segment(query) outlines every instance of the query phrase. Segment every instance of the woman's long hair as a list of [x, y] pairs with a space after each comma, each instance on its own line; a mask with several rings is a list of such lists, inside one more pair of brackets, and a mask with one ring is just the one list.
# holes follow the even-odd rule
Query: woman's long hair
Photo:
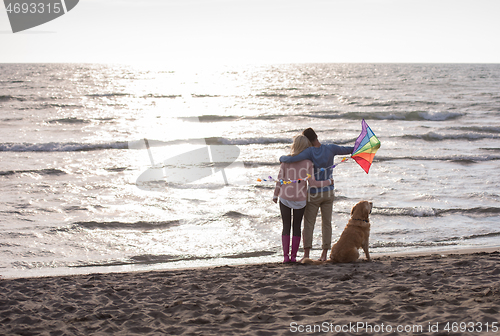
[[293, 143], [291, 147], [291, 154], [289, 155], [293, 156], [297, 155], [307, 148], [312, 146], [311, 142], [309, 141], [307, 137], [301, 134], [297, 135], [293, 138]]

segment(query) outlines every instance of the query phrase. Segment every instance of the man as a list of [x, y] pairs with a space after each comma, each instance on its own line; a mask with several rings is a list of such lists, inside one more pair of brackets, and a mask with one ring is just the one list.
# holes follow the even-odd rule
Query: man
[[[322, 226], [322, 253], [319, 260], [327, 260], [327, 253], [331, 246], [332, 226], [331, 228], [332, 211], [334, 196], [334, 184], [323, 188], [310, 188], [304, 216], [303, 243], [304, 249], [304, 258], [309, 258], [310, 251], [312, 247], [312, 242], [314, 227], [316, 220], [318, 209], [321, 208]], [[333, 166], [335, 155], [347, 155], [353, 153], [354, 147], [345, 147], [332, 144], [330, 145], [321, 145], [315, 132], [312, 128], [308, 128], [301, 133], [307, 137], [313, 146], [306, 149], [296, 156], [284, 156], [280, 157], [280, 162], [291, 163], [307, 159], [313, 161], [315, 177], [316, 181], [328, 180], [332, 174], [332, 168], [327, 168]]]

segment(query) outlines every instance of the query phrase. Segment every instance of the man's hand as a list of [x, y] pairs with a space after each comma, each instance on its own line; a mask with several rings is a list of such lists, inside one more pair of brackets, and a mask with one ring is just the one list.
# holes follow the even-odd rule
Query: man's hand
[[281, 164], [282, 163], [287, 161], [287, 159], [291, 156], [284, 155], [282, 156], [281, 156], [279, 160]]

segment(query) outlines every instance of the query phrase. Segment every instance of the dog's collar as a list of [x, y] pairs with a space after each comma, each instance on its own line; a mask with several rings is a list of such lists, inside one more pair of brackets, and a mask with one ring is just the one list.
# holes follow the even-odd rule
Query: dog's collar
[[361, 219], [357, 219], [353, 218], [351, 219], [361, 221], [369, 223], [369, 221], [367, 220]]

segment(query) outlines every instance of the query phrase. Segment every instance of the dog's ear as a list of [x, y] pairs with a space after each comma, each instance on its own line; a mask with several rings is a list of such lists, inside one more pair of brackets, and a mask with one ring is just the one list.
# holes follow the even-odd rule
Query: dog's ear
[[351, 211], [351, 216], [356, 218], [359, 219], [359, 218], [362, 214], [362, 209], [363, 207], [361, 203], [362, 202], [358, 202], [355, 206], [354, 205]]

